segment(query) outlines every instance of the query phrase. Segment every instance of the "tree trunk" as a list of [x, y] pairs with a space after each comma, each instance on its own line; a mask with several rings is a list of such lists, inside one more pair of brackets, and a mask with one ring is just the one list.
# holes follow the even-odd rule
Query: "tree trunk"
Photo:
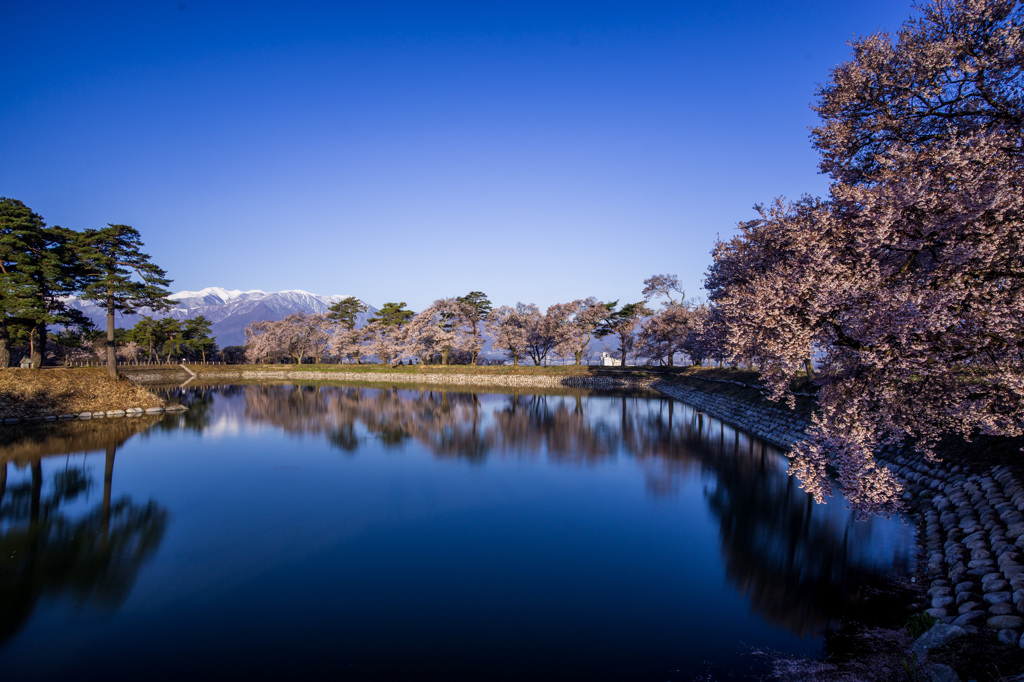
[[805, 366], [805, 369], [808, 380], [814, 381], [815, 375], [812, 361], [810, 358], [806, 358], [804, 362]]
[[580, 351], [575, 352], [575, 365], [580, 366], [582, 363], [583, 350], [578, 350]]
[[113, 290], [108, 289], [107, 298], [107, 312], [106, 321], [107, 325], [106, 348], [106, 359], [108, 375], [114, 378], [117, 376], [115, 347], [114, 338], [114, 316], [115, 315]]
[[11, 362], [10, 351], [10, 336], [5, 322], [0, 321], [0, 367], [9, 367]]
[[46, 325], [45, 321], [40, 320], [31, 328], [30, 335], [30, 358], [33, 368], [39, 369], [43, 366], [44, 357], [46, 342]]
[[31, 463], [31, 486], [30, 509], [30, 528], [35, 528], [39, 521], [41, 502], [42, 475], [41, 460], [36, 460]]
[[116, 448], [113, 444], [106, 447], [106, 453], [104, 477], [104, 488], [102, 502], [102, 523], [104, 541], [108, 535], [111, 504], [111, 493], [113, 469], [114, 465]]

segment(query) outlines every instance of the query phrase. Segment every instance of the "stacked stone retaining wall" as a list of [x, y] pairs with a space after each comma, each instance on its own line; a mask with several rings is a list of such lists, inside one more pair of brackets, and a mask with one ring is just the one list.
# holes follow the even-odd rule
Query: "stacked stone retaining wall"
[[746, 431], [772, 444], [787, 450], [803, 437], [808, 424], [807, 420], [802, 418], [786, 408], [773, 406], [766, 403], [754, 404], [724, 395], [704, 392], [694, 388], [677, 385], [663, 381], [656, 381], [651, 386], [664, 394], [675, 398], [731, 425]]

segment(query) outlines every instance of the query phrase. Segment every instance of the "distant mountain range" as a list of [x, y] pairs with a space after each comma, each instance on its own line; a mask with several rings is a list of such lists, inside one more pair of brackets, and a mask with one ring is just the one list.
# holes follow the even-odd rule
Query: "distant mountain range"
[[[119, 315], [116, 319], [116, 326], [128, 328], [133, 327], [142, 316], [169, 317], [182, 320], [202, 315], [213, 322], [212, 331], [220, 347], [244, 344], [244, 328], [254, 322], [264, 320], [279, 320], [295, 312], [305, 312], [311, 314], [326, 312], [331, 305], [349, 296], [345, 295], [322, 296], [299, 290], [292, 290], [275, 292], [228, 290], [218, 287], [210, 287], [197, 291], [181, 291], [171, 295], [175, 305], [171, 310], [154, 314], [149, 308], [141, 308], [136, 315]], [[105, 328], [106, 316], [105, 310], [92, 301], [82, 301], [74, 296], [67, 300], [68, 306], [79, 310], [101, 328]], [[361, 325], [367, 317], [378, 311], [367, 303], [369, 310], [358, 318]]]

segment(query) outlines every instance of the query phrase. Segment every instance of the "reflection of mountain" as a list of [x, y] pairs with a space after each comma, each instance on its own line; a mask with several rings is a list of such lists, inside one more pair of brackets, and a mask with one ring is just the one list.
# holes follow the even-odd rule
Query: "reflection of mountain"
[[[116, 450], [131, 436], [153, 425], [156, 418], [123, 419], [89, 422], [69, 422], [22, 430], [20, 439], [5, 429], [0, 450], [0, 646], [10, 640], [26, 622], [42, 597], [65, 596], [76, 602], [115, 606], [126, 597], [143, 562], [154, 553], [163, 538], [168, 513], [154, 502], [136, 504], [128, 497], [111, 500], [111, 488]], [[86, 468], [65, 463], [54, 476], [48, 494], [44, 495], [43, 459], [50, 455], [64, 455], [97, 450], [106, 452], [102, 501], [82, 514], [71, 515], [63, 509], [86, 493], [93, 483]], [[8, 468], [10, 461], [31, 467], [31, 481], [8, 486]]]
[[375, 438], [388, 447], [415, 440], [440, 457], [457, 457], [480, 463], [490, 457], [519, 457], [527, 453], [544, 453], [548, 461], [591, 466], [628, 455], [644, 469], [651, 495], [676, 495], [684, 481], [698, 473], [707, 479], [705, 493], [711, 514], [719, 521], [721, 549], [729, 578], [749, 599], [752, 608], [768, 621], [802, 635], [819, 632], [837, 620], [853, 589], [876, 572], [905, 571], [910, 557], [872, 557], [872, 523], [857, 523], [839, 499], [826, 506], [816, 505], [786, 472], [785, 459], [779, 452], [673, 400], [623, 397], [594, 399], [583, 393], [557, 396], [527, 395], [494, 396], [454, 391], [334, 387], [248, 386], [243, 390], [246, 418], [275, 425], [290, 433], [322, 433], [337, 447], [352, 452], [363, 438]]

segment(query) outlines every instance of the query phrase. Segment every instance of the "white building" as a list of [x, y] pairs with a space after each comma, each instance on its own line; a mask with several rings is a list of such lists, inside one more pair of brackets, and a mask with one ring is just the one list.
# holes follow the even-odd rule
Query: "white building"
[[601, 357], [601, 364], [604, 366], [621, 366], [622, 362], [621, 359], [614, 358], [606, 352], [602, 352]]

